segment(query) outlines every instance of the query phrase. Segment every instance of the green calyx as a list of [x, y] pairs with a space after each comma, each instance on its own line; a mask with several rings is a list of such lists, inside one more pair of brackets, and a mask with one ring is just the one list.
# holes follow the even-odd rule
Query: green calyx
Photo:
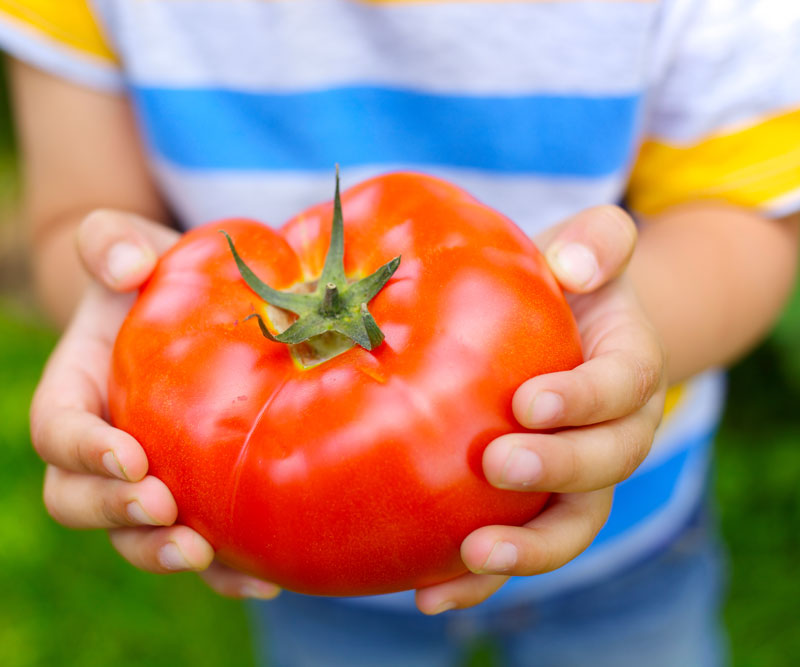
[[400, 260], [399, 256], [386, 263], [370, 275], [356, 282], [349, 283], [345, 274], [343, 258], [344, 250], [343, 223], [339, 187], [339, 175], [337, 166], [331, 239], [324, 266], [315, 291], [307, 294], [302, 294], [276, 290], [263, 283], [244, 262], [235, 247], [233, 240], [225, 231], [220, 230], [225, 236], [242, 278], [253, 291], [268, 304], [294, 313], [298, 318], [285, 330], [277, 335], [270, 332], [260, 314], [252, 314], [245, 319], [256, 318], [263, 335], [271, 341], [289, 344], [297, 344], [330, 332], [339, 333], [370, 351], [382, 343], [384, 336], [368, 309], [367, 304], [383, 287], [399, 266]]

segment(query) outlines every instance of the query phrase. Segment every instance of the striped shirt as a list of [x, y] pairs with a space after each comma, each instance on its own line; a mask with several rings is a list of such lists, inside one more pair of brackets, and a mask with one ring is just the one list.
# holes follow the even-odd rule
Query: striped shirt
[[[376, 174], [399, 169], [421, 170], [456, 182], [533, 234], [588, 206], [622, 202], [644, 218], [686, 201], [725, 201], [779, 216], [800, 209], [800, 4], [779, 0], [565, 0], [557, 1], [279, 0], [0, 0], [0, 45], [15, 56], [75, 83], [131, 96], [151, 165], [166, 198], [186, 228], [221, 217], [248, 216], [279, 224], [308, 205], [330, 198], [332, 165], [341, 163], [344, 186]], [[721, 374], [712, 371], [670, 392], [667, 415], [649, 457], [630, 479], [618, 486], [610, 519], [589, 550], [553, 574], [511, 580], [489, 603], [505, 604], [589, 583], [639, 560], [674, 538], [701, 501], [723, 393]], [[369, 599], [366, 603], [409, 606], [409, 593]]]

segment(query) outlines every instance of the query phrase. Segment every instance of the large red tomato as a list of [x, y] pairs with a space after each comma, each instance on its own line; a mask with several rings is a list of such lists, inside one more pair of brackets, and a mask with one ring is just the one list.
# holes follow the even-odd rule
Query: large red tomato
[[[512, 394], [523, 381], [538, 374], [572, 368], [582, 361], [577, 327], [560, 290], [532, 242], [507, 219], [445, 181], [406, 172], [375, 178], [344, 192], [344, 270], [335, 261], [341, 245], [334, 231], [334, 248], [323, 275], [331, 235], [332, 203], [312, 207], [277, 230], [250, 220], [224, 220], [190, 232], [163, 257], [122, 327], [114, 351], [109, 393], [112, 423], [136, 437], [148, 455], [151, 472], [167, 484], [179, 505], [179, 520], [206, 536], [224, 562], [295, 591], [326, 595], [377, 594], [425, 586], [452, 578], [466, 571], [459, 554], [460, 541], [478, 526], [522, 523], [538, 514], [548, 495], [497, 490], [487, 483], [481, 469], [482, 450], [494, 437], [520, 429], [511, 412]], [[245, 280], [296, 293], [273, 300], [302, 314], [292, 331], [348, 330], [361, 344], [329, 332], [289, 346], [269, 339], [297, 317], [265, 303]], [[240, 255], [238, 266], [227, 240], [218, 230], [225, 230]]]

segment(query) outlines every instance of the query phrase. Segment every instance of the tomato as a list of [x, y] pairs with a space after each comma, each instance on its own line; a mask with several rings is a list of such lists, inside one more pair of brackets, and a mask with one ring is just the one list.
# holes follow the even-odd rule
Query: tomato
[[554, 278], [533, 243], [509, 220], [447, 182], [419, 174], [399, 173], [371, 179], [343, 193], [344, 265], [337, 279], [343, 298], [354, 283], [401, 257], [395, 273], [360, 312], [383, 332], [360, 345], [330, 332], [290, 346], [267, 339], [296, 320], [295, 316], [265, 303], [243, 278], [247, 269], [273, 289], [317, 294], [331, 236], [332, 203], [314, 206], [276, 230], [252, 220], [228, 219], [189, 232], [161, 260], [123, 324], [114, 349], [109, 390], [112, 423], [136, 437], [148, 455], [151, 473], [165, 481], [179, 505], [179, 520], [208, 538], [221, 561], [294, 591], [323, 595], [368, 595], [428, 586], [466, 572], [459, 554], [460, 543], [472, 530], [488, 524], [522, 524], [540, 512], [548, 494], [505, 491], [490, 487], [481, 470], [482, 451], [492, 439], [520, 428], [510, 411], [513, 392], [523, 381], [538, 374], [569, 369], [582, 362], [577, 326]]

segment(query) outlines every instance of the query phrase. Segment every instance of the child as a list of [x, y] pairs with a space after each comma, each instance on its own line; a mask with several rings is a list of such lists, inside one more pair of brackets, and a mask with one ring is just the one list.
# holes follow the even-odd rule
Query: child
[[[410, 593], [349, 601], [284, 595], [257, 608], [265, 650], [275, 664], [451, 664], [474, 635], [488, 634], [500, 642], [508, 665], [715, 665], [725, 661], [717, 626], [719, 567], [704, 499], [711, 441], [723, 398], [718, 368], [741, 354], [767, 331], [793, 284], [800, 199], [800, 92], [792, 79], [800, 64], [800, 10], [778, 0], [515, 2], [124, 0], [0, 1], [0, 40], [13, 56], [12, 74], [37, 277], [44, 304], [63, 323], [84, 295], [37, 391], [32, 411], [33, 444], [48, 464], [44, 499], [51, 514], [67, 526], [109, 528], [114, 546], [135, 566], [158, 572], [194, 569], [222, 594], [269, 599], [277, 589], [219, 565], [205, 539], [175, 521], [176, 506], [164, 484], [146, 474], [146, 459], [136, 441], [102, 421], [110, 346], [132, 297], [118, 294], [139, 286], [176, 234], [157, 222], [189, 227], [215, 218], [246, 215], [278, 223], [311, 203], [330, 198], [331, 167], [340, 161], [345, 186], [372, 174], [402, 168], [421, 169], [458, 183], [534, 235], [572, 299], [588, 361], [576, 370], [531, 379], [515, 394], [514, 411], [522, 426], [557, 432], [499, 437], [485, 449], [484, 472], [497, 487], [559, 492], [550, 509], [523, 528], [492, 526], [473, 532], [461, 547], [470, 575], [416, 592], [416, 606], [434, 619], [414, 614]], [[623, 199], [639, 219], [639, 242], [629, 217], [611, 205]], [[649, 454], [669, 383], [666, 417]], [[88, 286], [79, 257], [97, 283]]]

